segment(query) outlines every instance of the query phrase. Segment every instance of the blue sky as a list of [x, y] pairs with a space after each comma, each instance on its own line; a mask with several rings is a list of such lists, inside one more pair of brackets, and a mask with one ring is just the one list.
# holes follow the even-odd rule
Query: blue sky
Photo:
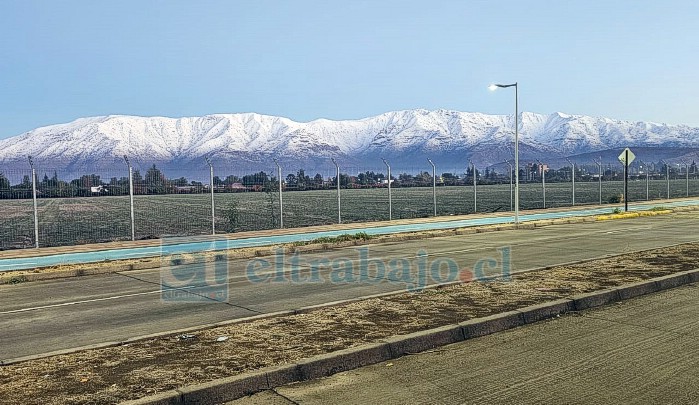
[[699, 1], [592, 0], [548, 1], [384, 1], [380, 0], [324, 1], [207, 0], [189, 1], [122, 0], [116, 1], [58, 1], [0, 0], [0, 139], [41, 126], [70, 121], [80, 117], [113, 114], [178, 117], [217, 113], [256, 112], [306, 121], [318, 118], [355, 119], [401, 109], [423, 108], [511, 114], [514, 107], [512, 91], [488, 92], [490, 82], [520, 82], [520, 110], [547, 113], [558, 111], [623, 119], [699, 125], [699, 30], [696, 26]]

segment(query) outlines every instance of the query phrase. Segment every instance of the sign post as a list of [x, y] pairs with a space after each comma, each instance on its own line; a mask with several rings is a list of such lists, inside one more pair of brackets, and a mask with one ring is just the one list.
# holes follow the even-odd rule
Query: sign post
[[618, 158], [624, 166], [624, 194], [625, 212], [629, 211], [628, 210], [628, 179], [629, 165], [634, 161], [635, 157], [633, 153], [629, 148], [625, 148], [625, 150], [620, 154]]

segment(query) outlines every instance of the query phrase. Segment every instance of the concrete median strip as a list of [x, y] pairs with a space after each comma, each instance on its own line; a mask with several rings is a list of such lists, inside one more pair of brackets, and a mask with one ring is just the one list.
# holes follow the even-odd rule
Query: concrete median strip
[[563, 314], [602, 306], [643, 295], [692, 283], [699, 282], [699, 268], [614, 288], [570, 297], [489, 316], [470, 320], [461, 323], [389, 338], [376, 342], [316, 356], [287, 365], [270, 367], [232, 377], [186, 387], [123, 403], [128, 405], [193, 404], [208, 404], [225, 402], [294, 382], [310, 380], [409, 355], [470, 339], [557, 317]]
[[[133, 337], [118, 341], [100, 343], [32, 355], [13, 358], [0, 359], [0, 365], [7, 365], [59, 355], [78, 353], [86, 350], [106, 348], [157, 338], [180, 334], [196, 332], [201, 330], [247, 322], [262, 319], [267, 319], [309, 313], [322, 308], [345, 306], [355, 302], [369, 300], [375, 298], [383, 298], [403, 294], [404, 290], [399, 290], [334, 301], [312, 305], [295, 309], [279, 311], [208, 324], [204, 324]], [[584, 259], [548, 266], [533, 268], [522, 271], [515, 271], [513, 274], [546, 270], [556, 267], [573, 265], [586, 262], [591, 259]], [[424, 290], [437, 289], [462, 284], [462, 280], [427, 285]], [[652, 292], [658, 290], [657, 286], [643, 282], [637, 287]], [[486, 281], [498, 278], [494, 277], [484, 277], [478, 281]], [[628, 252], [616, 255], [608, 255], [604, 257], [622, 256], [629, 253]], [[544, 306], [548, 307], [551, 303], [545, 303]], [[669, 247], [682, 245], [681, 244], [667, 246]], [[665, 278], [658, 278], [659, 282]], [[676, 284], [674, 280], [668, 282]], [[408, 352], [415, 352], [414, 349]]]

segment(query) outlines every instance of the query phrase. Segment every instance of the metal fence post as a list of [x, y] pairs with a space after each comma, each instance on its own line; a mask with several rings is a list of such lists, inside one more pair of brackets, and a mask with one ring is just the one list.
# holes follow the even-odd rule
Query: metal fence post
[[537, 160], [538, 163], [541, 171], [542, 179], [542, 188], [543, 204], [543, 208], [546, 208], [546, 192], [545, 179], [545, 175], [544, 164], [541, 162]]
[[508, 165], [510, 170], [509, 174], [510, 188], [510, 211], [514, 210], [513, 209], [513, 180], [512, 176], [513, 170], [513, 166], [507, 161], [504, 162]]
[[433, 190], [433, 213], [436, 218], [437, 214], [437, 205], [436, 184], [436, 167], [432, 160], [428, 157], [428, 161], [432, 166], [432, 178], [433, 182], [432, 186]]
[[647, 164], [644, 163], [646, 162], [641, 162], [641, 166], [642, 168], [645, 167], [645, 171], [646, 175], [645, 174], [646, 192], [646, 201], [649, 201], [649, 168]]
[[470, 160], [468, 161], [471, 163], [472, 169], [473, 180], [474, 198], [474, 213], [477, 213], [477, 178], [475, 164]]
[[131, 240], [135, 242], [135, 229], [134, 208], [134, 199], [133, 194], [134, 196], [133, 179], [133, 169], [127, 156], [128, 155], [123, 155], [124, 159], [128, 167], [129, 181], [130, 210], [131, 230]]
[[683, 160], [682, 159], [682, 163], [685, 165], [686, 175], [686, 197], [689, 197], [689, 166], [687, 162]]
[[575, 202], [576, 192], [575, 185], [576, 167], [574, 161], [572, 164], [572, 205], [575, 206]]
[[595, 163], [597, 163], [598, 167], [598, 173], [599, 193], [599, 205], [602, 205], [602, 178], [603, 174], [602, 169], [602, 158], [600, 155], [600, 159], [598, 163], [595, 159]]
[[338, 220], [338, 224], [342, 223], [341, 222], [341, 193], [340, 189], [341, 185], [340, 176], [340, 169], [338, 164], [334, 158], [331, 158], [332, 163], [336, 166], [336, 178], [337, 196], [337, 200]]
[[567, 159], [570, 163], [572, 168], [571, 167], [572, 173], [571, 171], [572, 185], [572, 206], [575, 206], [575, 173], [576, 175], [575, 167], [575, 163]]
[[386, 165], [387, 169], [388, 181], [387, 180], [388, 188], [389, 210], [389, 221], [392, 220], [392, 206], [391, 185], [391, 169], [389, 164], [383, 157], [382, 160], [385, 165]]
[[29, 164], [30, 162], [32, 181], [32, 186], [33, 206], [34, 226], [35, 242], [35, 246], [38, 250], [39, 246], [39, 240], [38, 217], [37, 190], [36, 187], [36, 173], [33, 161], [32, 156], [28, 156]]
[[284, 228], [283, 221], [283, 206], [282, 191], [283, 193], [282, 184], [282, 172], [281, 167], [278, 162], [277, 159], [273, 159], [274, 162], [277, 167], [278, 171], [279, 193], [279, 202], [280, 208], [279, 206], [280, 214], [280, 228]]
[[670, 199], [670, 184], [669, 169], [669, 165], [667, 162], [663, 161], [665, 163], [666, 169], [666, 174], [667, 192], [667, 199]]
[[211, 206], [212, 228], [212, 235], [216, 235], [215, 224], [215, 211], [214, 188], [214, 171], [213, 166], [209, 157], [204, 157], [210, 169], [210, 188]]

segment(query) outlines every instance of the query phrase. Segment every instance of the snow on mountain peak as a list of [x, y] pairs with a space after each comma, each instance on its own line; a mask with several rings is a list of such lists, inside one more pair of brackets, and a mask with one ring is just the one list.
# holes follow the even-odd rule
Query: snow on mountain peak
[[[337, 120], [319, 119], [304, 123], [285, 118], [254, 113], [222, 114], [177, 118], [115, 115], [83, 118], [67, 123], [38, 128], [20, 135], [0, 141], [0, 162], [25, 159], [28, 154], [45, 161], [66, 161], [112, 159], [126, 155], [142, 161], [177, 162], [201, 160], [205, 156], [236, 161], [259, 161], [275, 157], [297, 162], [321, 161], [334, 157], [357, 163], [380, 155], [406, 164], [414, 162], [416, 156], [428, 156], [460, 163], [466, 156], [487, 164], [508, 158], [513, 143], [514, 119], [513, 115], [491, 115], [442, 109], [436, 110], [415, 109], [389, 112], [377, 116], [354, 120]], [[699, 147], [699, 129], [686, 126], [622, 121], [556, 112], [548, 115], [522, 112], [519, 117], [520, 140], [524, 149], [532, 153], [570, 155], [628, 146]]]

